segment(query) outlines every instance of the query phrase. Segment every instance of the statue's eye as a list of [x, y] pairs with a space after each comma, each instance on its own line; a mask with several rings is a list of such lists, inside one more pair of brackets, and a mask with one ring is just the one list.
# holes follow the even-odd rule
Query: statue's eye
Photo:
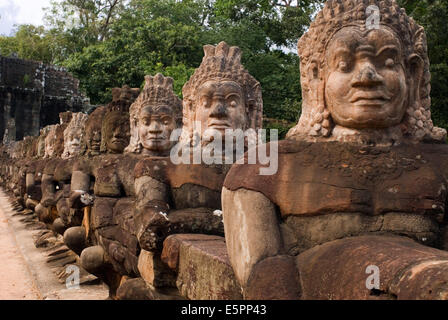
[[385, 61], [385, 66], [389, 68], [391, 68], [395, 66], [395, 61], [392, 59], [390, 58]]
[[209, 100], [210, 99], [206, 96], [203, 96], [200, 101], [200, 103], [201, 107], [206, 108], [210, 107]]
[[338, 69], [343, 72], [347, 72], [348, 70], [348, 65], [346, 61], [340, 61], [338, 65]]
[[164, 125], [168, 125], [170, 122], [170, 118], [168, 117], [164, 117], [162, 120], [162, 121]]

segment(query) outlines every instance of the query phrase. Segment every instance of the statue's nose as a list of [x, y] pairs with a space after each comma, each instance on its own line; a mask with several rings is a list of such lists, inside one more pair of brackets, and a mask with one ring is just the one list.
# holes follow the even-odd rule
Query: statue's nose
[[351, 83], [353, 87], [368, 87], [377, 86], [383, 84], [384, 80], [382, 76], [378, 74], [375, 68], [372, 64], [368, 63], [363, 65], [360, 69], [358, 73], [354, 78]]
[[160, 125], [158, 121], [152, 121], [150, 126], [149, 128], [149, 132], [154, 133], [160, 133], [162, 130]]
[[213, 108], [210, 114], [210, 117], [221, 118], [223, 118], [227, 116], [227, 111], [223, 102], [223, 101], [220, 100], [213, 105]]
[[116, 128], [113, 132], [113, 137], [117, 138], [121, 136], [121, 130], [118, 128]]

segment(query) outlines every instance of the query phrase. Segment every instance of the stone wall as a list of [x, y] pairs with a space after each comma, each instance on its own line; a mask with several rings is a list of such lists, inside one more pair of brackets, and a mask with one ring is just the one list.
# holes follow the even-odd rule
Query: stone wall
[[11, 141], [21, 140], [26, 136], [37, 136], [40, 129], [47, 125], [59, 123], [59, 113], [65, 111], [71, 111], [75, 112], [84, 111], [87, 101], [79, 91], [79, 81], [62, 68], [33, 61], [29, 61], [11, 57], [0, 57], [0, 141], [5, 144]]

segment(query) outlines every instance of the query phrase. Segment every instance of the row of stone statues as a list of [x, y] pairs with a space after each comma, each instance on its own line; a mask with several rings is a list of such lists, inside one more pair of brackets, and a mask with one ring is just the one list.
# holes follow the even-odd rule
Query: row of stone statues
[[[209, 140], [201, 138], [208, 128], [223, 132], [227, 129], [259, 129], [262, 121], [262, 101], [260, 84], [242, 67], [240, 50], [223, 42], [215, 46], [204, 46], [205, 55], [201, 65], [183, 88], [184, 103], [173, 93], [173, 79], [162, 75], [146, 76], [143, 89], [125, 87], [112, 89], [112, 103], [98, 107], [90, 114], [68, 112], [60, 114], [61, 123], [43, 128], [39, 137], [29, 137], [5, 149], [9, 154], [4, 156], [2, 176], [7, 188], [11, 190], [53, 230], [63, 235], [65, 244], [80, 256], [82, 267], [106, 281], [114, 297], [123, 276], [132, 278], [139, 277], [138, 258], [143, 249], [158, 262], [165, 238], [172, 233], [199, 233], [224, 235], [222, 217], [214, 212], [221, 209], [221, 188], [230, 165], [174, 164], [170, 161], [170, 150], [178, 141], [171, 139], [173, 130], [181, 128], [180, 145], [190, 145], [196, 133], [206, 146]], [[171, 280], [155, 279], [161, 284]]]
[[[301, 61], [302, 114], [298, 124], [290, 130], [286, 140], [269, 143], [271, 153], [278, 146], [278, 171], [270, 175], [259, 175], [261, 164], [245, 161], [234, 164], [174, 163], [170, 157], [177, 141], [169, 138], [176, 129], [181, 128], [180, 145], [209, 144], [218, 139], [204, 133], [208, 128], [223, 133], [228, 129], [257, 130], [262, 127], [262, 100], [260, 84], [241, 66], [241, 51], [224, 43], [205, 46], [203, 62], [183, 88], [183, 102], [172, 91], [173, 80], [161, 75], [147, 76], [142, 90], [125, 87], [113, 90], [113, 102], [88, 114], [61, 113], [61, 123], [42, 129], [39, 137], [29, 137], [4, 150], [1, 174], [3, 185], [17, 196], [56, 232], [63, 234], [65, 244], [79, 255], [82, 267], [106, 281], [113, 296], [131, 297], [139, 288], [123, 285], [123, 277], [137, 279], [149, 268], [152, 272], [151, 297], [176, 298], [176, 294], [162, 294], [162, 288], [180, 288], [175, 273], [161, 256], [169, 256], [173, 234], [201, 234], [225, 236], [226, 254], [245, 299], [447, 299], [448, 263], [445, 208], [447, 198], [448, 150], [445, 143], [446, 131], [432, 125], [430, 108], [430, 77], [425, 32], [392, 0], [329, 0], [298, 44]], [[377, 28], [368, 27], [368, 6], [378, 7], [381, 20]], [[366, 281], [368, 270], [377, 270], [378, 282], [370, 287]]]

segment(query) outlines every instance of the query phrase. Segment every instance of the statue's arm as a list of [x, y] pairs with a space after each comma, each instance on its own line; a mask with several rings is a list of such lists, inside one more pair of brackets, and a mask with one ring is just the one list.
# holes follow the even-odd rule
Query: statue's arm
[[71, 177], [70, 194], [69, 201], [68, 203], [70, 208], [76, 208], [78, 209], [92, 204], [91, 201], [94, 197], [89, 196], [88, 193], [90, 189], [90, 175], [87, 173], [80, 170], [74, 170]]
[[236, 276], [242, 287], [245, 299], [298, 299], [300, 295], [299, 279], [294, 257], [286, 255], [283, 246], [279, 223], [274, 204], [261, 193], [244, 189], [240, 189], [236, 191], [230, 191], [224, 187], [222, 193], [222, 202], [226, 244], [230, 260]]
[[137, 237], [142, 248], [147, 251], [162, 250], [163, 241], [167, 235], [167, 229], [169, 225], [168, 214], [170, 208], [168, 202], [169, 186], [149, 176], [143, 176], [135, 179], [135, 189], [137, 197], [135, 207], [135, 213], [134, 220], [137, 232]]
[[52, 174], [43, 174], [41, 183], [42, 197], [41, 204], [45, 207], [53, 206], [56, 205], [55, 198], [56, 200], [56, 190], [54, 182], [54, 175]]

